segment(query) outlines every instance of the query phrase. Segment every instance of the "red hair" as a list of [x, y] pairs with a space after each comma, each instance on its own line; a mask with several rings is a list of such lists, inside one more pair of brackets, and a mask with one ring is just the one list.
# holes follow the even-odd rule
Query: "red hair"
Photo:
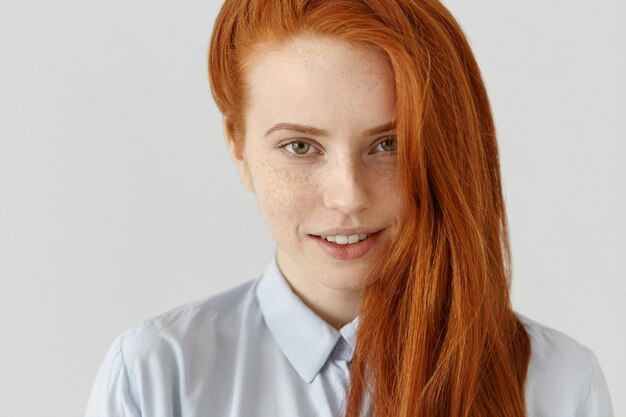
[[530, 353], [530, 340], [510, 305], [510, 253], [495, 131], [490, 106], [481, 75], [461, 27], [438, 0], [226, 0], [216, 21], [209, 51], [209, 74], [214, 98], [225, 119], [228, 136], [243, 141], [246, 98], [245, 70], [253, 54], [279, 45], [289, 39], [307, 34], [332, 37], [376, 49], [387, 59], [395, 75], [399, 174], [403, 187], [404, 219], [396, 241], [372, 271], [363, 295], [356, 349], [351, 366], [351, 382], [346, 416], [359, 417], [364, 392], [369, 392], [376, 417], [408, 417], [525, 416], [524, 385]]

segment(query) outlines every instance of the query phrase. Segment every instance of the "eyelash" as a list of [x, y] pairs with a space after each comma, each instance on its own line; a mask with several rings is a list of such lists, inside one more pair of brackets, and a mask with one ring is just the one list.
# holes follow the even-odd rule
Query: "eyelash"
[[[307, 144], [313, 148], [317, 150], [317, 147], [309, 141], [301, 139], [296, 139], [283, 144], [278, 145], [278, 147], [285, 151], [286, 154], [290, 157], [301, 158], [316, 154], [316, 152], [309, 152], [302, 154], [300, 154], [287, 150], [287, 147], [296, 143], [302, 143]], [[381, 145], [384, 142], [390, 139], [393, 139], [395, 143], [397, 140], [396, 135], [390, 135], [384, 137], [379, 140], [374, 147], [374, 149]], [[386, 151], [372, 152], [375, 153], [395, 153], [395, 149], [392, 151]], [[397, 148], [397, 143], [393, 144], [395, 144]]]

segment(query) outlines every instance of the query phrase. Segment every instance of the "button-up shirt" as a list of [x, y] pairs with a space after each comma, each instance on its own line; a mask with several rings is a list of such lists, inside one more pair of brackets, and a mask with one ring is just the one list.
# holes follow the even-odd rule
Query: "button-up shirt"
[[[273, 259], [261, 277], [199, 302], [177, 308], [129, 329], [115, 339], [100, 368], [87, 407], [87, 417], [337, 417], [344, 413], [350, 375], [349, 367], [354, 351], [359, 316], [338, 330], [328, 324], [311, 310], [292, 290]], [[528, 417], [609, 417], [613, 415], [604, 376], [593, 352], [561, 333], [518, 315], [530, 335], [532, 351], [525, 390]], [[366, 395], [363, 416], [372, 411]]]

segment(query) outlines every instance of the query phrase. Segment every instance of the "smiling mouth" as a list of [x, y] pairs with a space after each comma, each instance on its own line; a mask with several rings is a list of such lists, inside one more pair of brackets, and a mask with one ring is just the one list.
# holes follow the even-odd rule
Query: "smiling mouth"
[[[337, 260], [344, 261], [356, 260], [364, 256], [376, 247], [383, 229], [377, 231], [366, 233], [340, 234], [309, 235], [319, 246], [326, 255]], [[332, 230], [329, 231], [337, 233]]]
[[335, 243], [341, 245], [345, 245], [354, 244], [364, 240], [368, 238], [370, 234], [362, 233], [361, 234], [345, 235], [337, 235], [319, 236], [322, 238], [330, 242]]
[[338, 245], [349, 245], [356, 244], [367, 239], [371, 236], [379, 233], [383, 230], [379, 230], [379, 231], [367, 233], [341, 234], [317, 235], [310, 235], [310, 236], [322, 239], [329, 242], [334, 243]]

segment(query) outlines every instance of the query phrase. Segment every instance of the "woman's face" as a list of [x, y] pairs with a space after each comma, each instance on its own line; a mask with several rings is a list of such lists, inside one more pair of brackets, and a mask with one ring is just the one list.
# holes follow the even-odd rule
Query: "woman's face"
[[395, 129], [392, 123], [395, 113], [395, 95], [393, 75], [387, 62], [372, 51], [338, 40], [316, 37], [293, 39], [279, 49], [257, 55], [251, 60], [247, 76], [249, 103], [245, 117], [246, 134], [240, 155], [231, 146], [244, 184], [255, 193], [263, 216], [277, 244], [277, 257], [280, 268], [289, 281], [309, 288], [322, 287], [338, 290], [359, 290], [364, 287], [366, 274], [377, 257], [382, 257], [397, 231], [400, 213], [399, 186], [396, 172]]

